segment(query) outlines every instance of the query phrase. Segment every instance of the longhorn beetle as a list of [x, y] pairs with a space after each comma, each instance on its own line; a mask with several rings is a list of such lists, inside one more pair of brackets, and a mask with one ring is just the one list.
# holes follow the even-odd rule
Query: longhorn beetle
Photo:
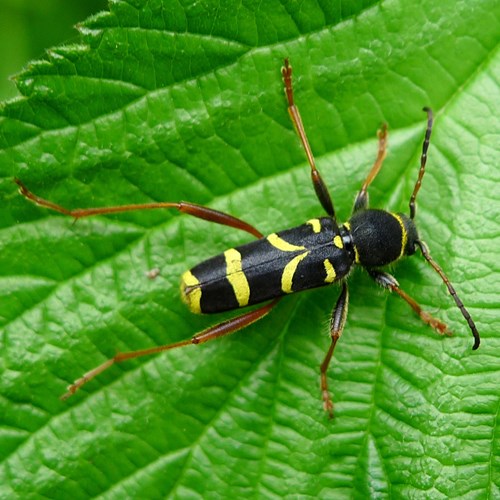
[[400, 296], [423, 320], [440, 334], [450, 334], [446, 324], [425, 312], [415, 300], [402, 290], [394, 277], [379, 268], [415, 253], [418, 248], [425, 259], [440, 276], [468, 324], [474, 337], [473, 350], [478, 349], [480, 342], [479, 333], [470, 315], [443, 271], [431, 257], [427, 246], [419, 237], [414, 220], [416, 212], [416, 199], [424, 174], [433, 121], [432, 111], [426, 107], [427, 126], [422, 148], [418, 177], [409, 202], [409, 215], [369, 208], [368, 188], [381, 169], [386, 154], [387, 128], [384, 124], [378, 132], [378, 154], [371, 169], [355, 199], [352, 215], [345, 224], [338, 223], [330, 194], [316, 167], [314, 159], [293, 94], [291, 64], [285, 59], [282, 75], [289, 114], [299, 137], [308, 160], [314, 190], [327, 216], [312, 219], [299, 226], [266, 236], [253, 226], [237, 218], [210, 208], [187, 202], [163, 202], [71, 210], [41, 198], [29, 191], [21, 181], [15, 179], [23, 196], [40, 206], [48, 208], [77, 219], [90, 216], [137, 210], [172, 208], [202, 219], [248, 232], [258, 240], [228, 250], [197, 265], [183, 274], [181, 280], [181, 297], [193, 313], [215, 313], [266, 302], [265, 305], [208, 328], [189, 339], [170, 344], [117, 354], [81, 377], [69, 386], [62, 399], [68, 398], [89, 381], [115, 363], [193, 344], [200, 344], [237, 331], [259, 320], [268, 314], [284, 295], [339, 282], [341, 290], [332, 314], [330, 324], [331, 343], [320, 368], [320, 387], [325, 410], [333, 417], [333, 404], [328, 390], [327, 371], [337, 342], [345, 326], [349, 299], [347, 277], [354, 265], [363, 266], [376, 283]]

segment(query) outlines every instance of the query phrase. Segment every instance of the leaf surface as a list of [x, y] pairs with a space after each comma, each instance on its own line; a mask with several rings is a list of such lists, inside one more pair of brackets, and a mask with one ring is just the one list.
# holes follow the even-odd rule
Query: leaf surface
[[[1, 423], [0, 496], [67, 498], [106, 497], [277, 497], [291, 495], [344, 498], [391, 497], [498, 497], [500, 480], [498, 305], [500, 301], [498, 250], [499, 235], [498, 170], [500, 95], [500, 8], [494, 0], [423, 2], [223, 2], [117, 1], [109, 9], [81, 24], [79, 43], [51, 49], [44, 60], [32, 63], [17, 77], [21, 98], [4, 104], [0, 112], [0, 227]], [[179, 275], [200, 260], [252, 239], [247, 234], [173, 213], [139, 212], [77, 221], [34, 206], [18, 195], [12, 179], [17, 176], [39, 195], [71, 208], [186, 199], [232, 213], [267, 233], [296, 225], [322, 213], [311, 185], [305, 158], [287, 114], [280, 76], [281, 60], [289, 55], [294, 67], [296, 97], [314, 153], [342, 221], [348, 219], [352, 202], [376, 155], [376, 128], [388, 122], [390, 150], [382, 171], [370, 189], [372, 206], [406, 212], [416, 176], [425, 125], [424, 104], [437, 114], [426, 176], [419, 196], [417, 218], [421, 233], [473, 316], [483, 339], [475, 353], [466, 324], [439, 279], [417, 256], [392, 268], [403, 289], [454, 330], [453, 338], [441, 338], [419, 321], [402, 301], [376, 288], [364, 272], [355, 271], [349, 281], [351, 300], [347, 325], [330, 368], [329, 381], [334, 394], [336, 418], [329, 422], [320, 406], [319, 365], [328, 348], [327, 323], [338, 292], [337, 286], [286, 297], [267, 318], [228, 339], [124, 363], [102, 374], [65, 403], [58, 399], [69, 383], [116, 353], [182, 340], [232, 314], [213, 317], [191, 316], [178, 296]], [[146, 272], [158, 268], [161, 273], [152, 281]]]

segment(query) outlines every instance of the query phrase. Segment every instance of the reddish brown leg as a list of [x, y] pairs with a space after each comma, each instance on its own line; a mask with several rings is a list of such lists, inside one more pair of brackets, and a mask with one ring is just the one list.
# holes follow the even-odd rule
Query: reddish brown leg
[[192, 344], [201, 344], [235, 332], [242, 329], [259, 320], [270, 312], [280, 299], [280, 297], [257, 309], [251, 311], [208, 328], [189, 339], [174, 343], [140, 350], [117, 354], [100, 365], [91, 370], [78, 379], [72, 384], [68, 386], [67, 391], [60, 399], [64, 400], [68, 398], [84, 385], [98, 375], [113, 365], [127, 360], [159, 353], [164, 351], [186, 346]]
[[381, 168], [387, 152], [387, 125], [383, 124], [381, 128], [377, 133], [378, 139], [378, 151], [376, 159], [368, 175], [363, 184], [361, 189], [357, 195], [354, 204], [353, 213], [359, 210], [368, 208], [369, 203], [368, 188], [378, 174]]
[[422, 309], [420, 305], [411, 297], [399, 287], [399, 284], [393, 276], [386, 272], [375, 270], [369, 270], [370, 275], [379, 285], [396, 293], [409, 304], [412, 309], [417, 313], [424, 323], [432, 327], [439, 335], [452, 335], [452, 333], [444, 322], [437, 319]]
[[255, 227], [237, 218], [225, 213], [206, 207], [192, 203], [186, 202], [163, 202], [125, 205], [108, 207], [81, 209], [68, 209], [52, 202], [39, 197], [28, 190], [26, 186], [18, 179], [13, 179], [19, 187], [19, 192], [26, 198], [38, 205], [72, 217], [76, 219], [97, 215], [101, 215], [131, 211], [173, 208], [179, 211], [207, 221], [216, 223], [228, 226], [248, 232], [257, 238], [261, 238], [264, 236]]
[[298, 108], [295, 104], [293, 95], [292, 76], [292, 69], [288, 59], [285, 59], [282, 71], [282, 75], [285, 87], [285, 92], [288, 103], [288, 111], [295, 128], [303, 146], [311, 169], [311, 177], [316, 194], [320, 202], [328, 215], [334, 220], [334, 224], [336, 225], [335, 211], [333, 205], [328, 189], [316, 167], [314, 157], [310, 146], [307, 137]]
[[320, 366], [321, 382], [320, 386], [325, 410], [328, 414], [330, 418], [333, 418], [333, 403], [328, 389], [327, 372], [336, 344], [342, 333], [346, 322], [349, 297], [347, 282], [342, 282], [342, 290], [333, 311], [330, 323], [331, 344], [323, 361]]

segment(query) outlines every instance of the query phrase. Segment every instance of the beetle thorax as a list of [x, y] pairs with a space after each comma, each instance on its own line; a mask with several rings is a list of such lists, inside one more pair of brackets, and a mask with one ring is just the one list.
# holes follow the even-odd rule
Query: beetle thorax
[[399, 259], [404, 255], [412, 255], [415, 251], [415, 241], [419, 238], [413, 220], [404, 214], [387, 212], [383, 210], [369, 209], [357, 211], [345, 225], [350, 233], [355, 253], [355, 262], [366, 267], [376, 267], [386, 265]]

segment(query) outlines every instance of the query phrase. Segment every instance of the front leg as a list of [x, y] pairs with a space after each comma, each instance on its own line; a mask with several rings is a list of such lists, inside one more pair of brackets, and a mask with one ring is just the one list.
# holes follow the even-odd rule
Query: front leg
[[330, 326], [331, 344], [327, 353], [323, 361], [320, 366], [321, 382], [321, 391], [324, 404], [324, 408], [328, 413], [330, 418], [333, 418], [333, 403], [328, 390], [327, 374], [327, 370], [333, 354], [336, 344], [342, 333], [344, 328], [347, 316], [349, 297], [347, 284], [344, 280], [342, 284], [342, 290], [334, 309], [331, 317]]
[[422, 307], [411, 297], [399, 287], [399, 284], [395, 278], [387, 272], [373, 269], [368, 270], [369, 275], [380, 285], [385, 288], [395, 292], [408, 303], [413, 310], [418, 314], [422, 321], [433, 328], [439, 335], [450, 335], [452, 334], [445, 323], [437, 319], [422, 309]]
[[355, 199], [353, 210], [354, 213], [362, 209], [367, 209], [369, 205], [368, 187], [378, 174], [381, 168], [387, 152], [387, 142], [388, 136], [387, 129], [387, 125], [383, 124], [381, 128], [377, 133], [378, 141], [378, 150], [376, 159], [369, 173]]

